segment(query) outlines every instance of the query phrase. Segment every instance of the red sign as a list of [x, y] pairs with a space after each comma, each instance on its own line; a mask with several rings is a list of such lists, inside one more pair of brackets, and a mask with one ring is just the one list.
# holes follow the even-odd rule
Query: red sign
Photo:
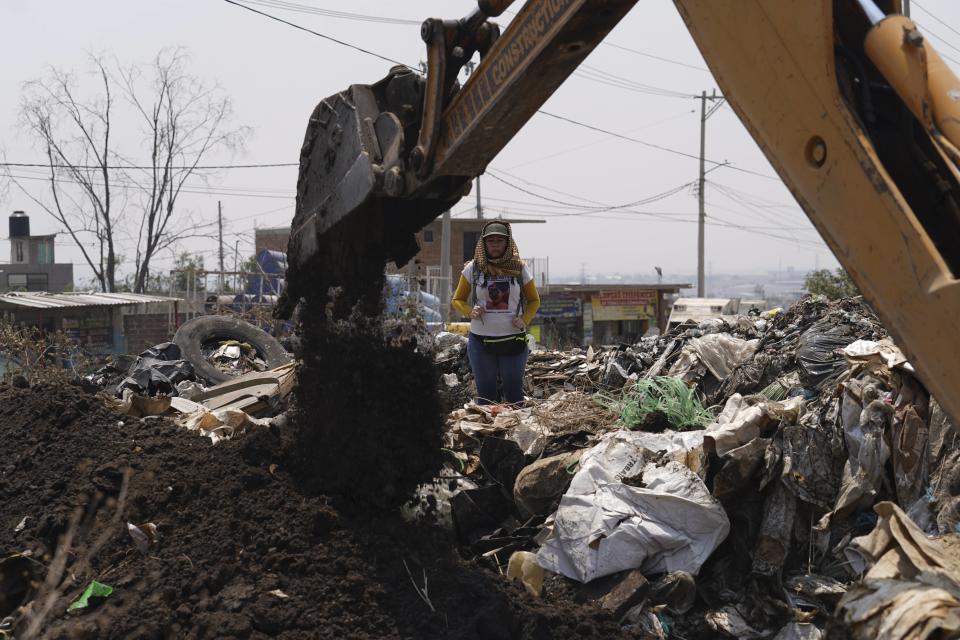
[[656, 304], [657, 298], [657, 290], [626, 289], [628, 290], [601, 290], [593, 299], [598, 301], [600, 306], [636, 306], [652, 304]]

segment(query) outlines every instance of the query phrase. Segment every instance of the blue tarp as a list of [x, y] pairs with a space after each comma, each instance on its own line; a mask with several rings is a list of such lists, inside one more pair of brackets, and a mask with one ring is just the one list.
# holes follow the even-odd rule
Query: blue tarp
[[280, 295], [285, 285], [285, 276], [287, 268], [287, 257], [283, 252], [267, 250], [262, 250], [256, 254], [256, 259], [259, 269], [262, 273], [248, 275], [245, 293], [252, 296], [259, 296], [262, 292], [263, 296]]

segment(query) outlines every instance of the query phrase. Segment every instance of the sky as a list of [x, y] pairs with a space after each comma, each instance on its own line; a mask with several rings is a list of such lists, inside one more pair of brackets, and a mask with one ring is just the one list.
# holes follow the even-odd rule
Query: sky
[[[670, 0], [642, 0], [542, 108], [557, 116], [679, 152], [671, 153], [550, 116], [536, 115], [491, 164], [481, 181], [485, 215], [546, 220], [546, 224], [517, 225], [516, 238], [526, 257], [549, 258], [552, 277], [581, 273], [629, 274], [652, 279], [656, 265], [667, 274], [691, 274], [696, 272], [697, 197], [690, 185], [697, 177], [699, 143], [699, 94], [718, 87]], [[373, 83], [387, 74], [390, 62], [277, 22], [222, 0], [91, 0], [82, 3], [65, 0], [0, 1], [0, 24], [7, 26], [0, 47], [0, 151], [8, 162], [43, 162], [41, 151], [17, 121], [22, 83], [41, 77], [50, 66], [83, 72], [88, 53], [106, 54], [125, 64], [148, 63], [162, 48], [183, 47], [190, 57], [190, 72], [208, 83], [218, 84], [234, 104], [233, 124], [250, 127], [242, 152], [211, 155], [208, 163], [272, 164], [297, 162], [307, 120], [316, 103], [354, 83]], [[708, 175], [706, 253], [708, 273], [751, 274], [793, 267], [798, 270], [838, 266], [834, 258], [730, 108], [724, 104], [707, 121], [706, 156], [752, 172], [721, 168]], [[425, 17], [461, 18], [475, 5], [468, 0], [295, 0], [250, 0], [255, 8], [372, 52], [413, 65], [426, 58], [418, 26]], [[241, 260], [253, 252], [253, 229], [288, 225], [293, 216], [296, 167], [221, 170], [206, 182], [191, 180], [191, 193], [182, 195], [178, 205], [199, 220], [216, 221], [218, 201], [222, 204], [228, 269], [236, 247]], [[942, 53], [960, 60], [960, 1], [924, 0], [913, 4], [913, 16]], [[14, 186], [0, 191], [0, 213], [23, 209], [31, 215], [32, 233], [54, 233], [59, 226]], [[216, 236], [186, 241], [180, 249], [203, 256], [208, 269], [216, 264]], [[66, 235], [57, 244], [58, 261], [74, 261], [78, 281], [92, 275]], [[591, 212], [591, 207], [635, 202], [677, 188], [676, 193], [653, 203], [615, 212]], [[134, 159], [142, 133], [131, 125], [115, 133]], [[455, 216], [475, 216], [473, 193], [452, 209]], [[159, 270], [171, 267], [174, 253], [168, 250], [155, 263]], [[9, 256], [9, 242], [0, 239], [0, 262]], [[386, 22], [357, 19], [357, 15], [394, 19]], [[33, 188], [42, 187], [38, 180], [23, 180]], [[38, 177], [27, 169], [16, 175]]]

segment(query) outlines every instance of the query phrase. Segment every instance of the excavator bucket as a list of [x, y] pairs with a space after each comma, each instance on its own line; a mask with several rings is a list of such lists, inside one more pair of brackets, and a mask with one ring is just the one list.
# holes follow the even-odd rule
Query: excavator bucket
[[385, 79], [373, 85], [355, 85], [320, 102], [310, 117], [300, 155], [296, 208], [288, 249], [289, 264], [286, 289], [276, 309], [277, 317], [289, 317], [302, 296], [319, 291], [324, 297], [329, 287], [339, 287], [344, 308], [366, 299], [367, 310], [375, 315], [379, 292], [356, 290], [363, 283], [380, 282], [386, 261], [394, 261], [400, 267], [417, 253], [415, 232], [457, 202], [469, 185], [466, 179], [443, 179], [431, 188], [412, 193], [406, 182], [404, 160], [409, 154], [406, 141], [416, 142], [422, 112], [422, 78], [405, 67], [394, 67]]

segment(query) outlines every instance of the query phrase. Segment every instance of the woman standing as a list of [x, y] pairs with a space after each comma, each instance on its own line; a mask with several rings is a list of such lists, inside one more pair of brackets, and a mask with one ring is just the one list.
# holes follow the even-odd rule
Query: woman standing
[[[474, 258], [465, 265], [452, 301], [453, 307], [471, 319], [468, 353], [478, 392], [478, 405], [497, 402], [497, 380], [501, 381], [504, 403], [518, 403], [523, 401], [523, 375], [528, 352], [525, 330], [540, 306], [540, 300], [533, 277], [521, 259], [509, 224], [495, 219], [484, 226], [475, 250]], [[468, 301], [472, 294], [473, 304]]]

